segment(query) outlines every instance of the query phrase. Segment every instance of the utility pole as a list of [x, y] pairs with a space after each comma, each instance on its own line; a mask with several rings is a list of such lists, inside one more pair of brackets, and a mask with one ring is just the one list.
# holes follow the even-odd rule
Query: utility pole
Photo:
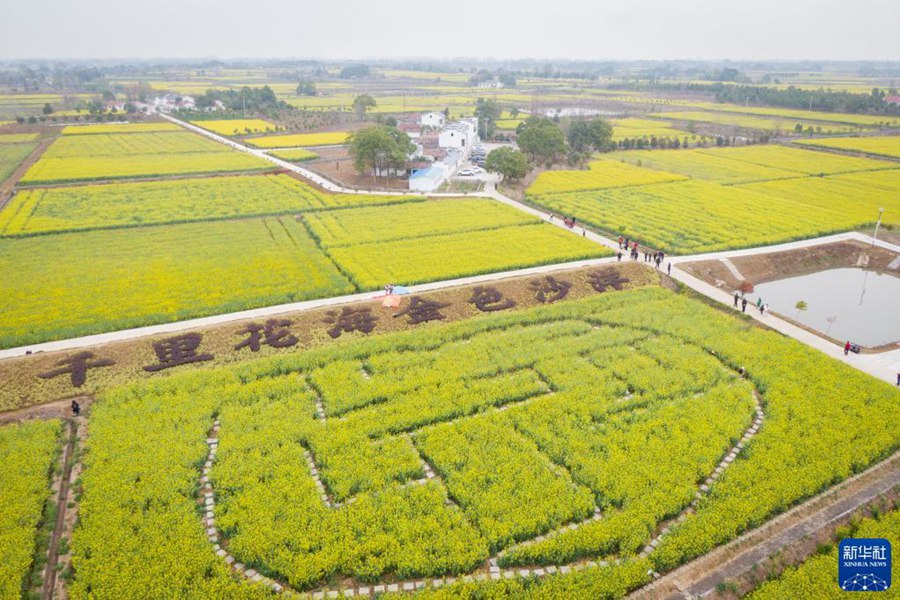
[[879, 209], [879, 214], [878, 218], [873, 236], [872, 247], [874, 248], [877, 239], [877, 235], [880, 225], [882, 218], [883, 213], [885, 209], [883, 207]]

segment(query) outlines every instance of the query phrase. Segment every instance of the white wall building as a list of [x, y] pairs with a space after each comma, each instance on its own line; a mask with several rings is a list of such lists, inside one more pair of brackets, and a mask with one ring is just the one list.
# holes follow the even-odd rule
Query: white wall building
[[440, 112], [429, 112], [427, 113], [423, 113], [419, 118], [419, 125], [422, 127], [427, 127], [437, 129], [442, 128], [445, 124], [445, 115]]
[[409, 177], [409, 190], [412, 191], [429, 193], [433, 192], [441, 186], [449, 174], [449, 170], [443, 162], [438, 162], [428, 168], [415, 170]]
[[439, 135], [438, 144], [440, 148], [457, 148], [462, 150], [467, 154], [469, 149], [479, 142], [477, 130], [477, 119], [472, 118], [452, 122], [444, 126]]

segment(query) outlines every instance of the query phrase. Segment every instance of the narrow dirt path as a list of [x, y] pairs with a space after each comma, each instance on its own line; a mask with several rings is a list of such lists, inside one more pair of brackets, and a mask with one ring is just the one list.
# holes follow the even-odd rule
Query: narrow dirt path
[[[71, 544], [72, 536], [77, 519], [79, 506], [77, 500], [80, 493], [77, 484], [82, 472], [82, 465], [79, 454], [79, 449], [82, 448], [87, 435], [87, 419], [84, 415], [74, 420], [76, 427], [74, 452], [68, 473], [68, 485], [63, 506], [65, 513], [62, 517], [62, 525], [57, 527], [54, 533], [57, 539], [65, 538], [67, 542], [67, 551], [63, 553], [59, 551], [59, 545], [55, 546], [58, 572], [64, 574], [71, 566], [72, 557], [71, 552]], [[62, 577], [57, 577], [48, 597], [57, 600], [66, 600], [68, 596], [67, 581]]]
[[14, 410], [5, 412], [0, 412], [0, 425], [34, 419], [46, 420], [55, 418], [66, 419], [71, 417], [71, 402], [74, 400], [80, 404], [83, 412], [92, 404], [95, 398], [92, 396], [75, 396], [41, 404], [29, 406]]
[[41, 594], [42, 600], [51, 600], [57, 581], [57, 569], [60, 538], [66, 518], [66, 512], [69, 495], [71, 474], [77, 436], [77, 425], [75, 419], [67, 420], [68, 438], [63, 455], [63, 470], [61, 475], [57, 497], [57, 518], [55, 523], [48, 550], [48, 557], [44, 572]]
[[896, 452], [892, 457], [836, 486], [738, 538], [667, 574], [649, 585], [634, 592], [629, 598], [648, 600], [694, 598], [704, 596], [714, 591], [718, 583], [739, 577], [773, 554], [832, 524], [876, 498], [900, 485], [900, 452]]

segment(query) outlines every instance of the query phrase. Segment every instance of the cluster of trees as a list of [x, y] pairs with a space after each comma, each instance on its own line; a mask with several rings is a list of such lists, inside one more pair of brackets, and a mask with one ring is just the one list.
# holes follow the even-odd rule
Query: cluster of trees
[[316, 96], [317, 90], [315, 85], [313, 81], [306, 79], [301, 79], [298, 84], [296, 91], [297, 96]]
[[378, 176], [387, 174], [391, 169], [403, 169], [409, 155], [415, 148], [408, 135], [393, 126], [385, 125], [377, 125], [354, 132], [348, 137], [349, 153], [353, 160], [356, 171], [361, 174], [371, 172], [373, 179]]
[[497, 81], [505, 87], [514, 87], [518, 84], [514, 74], [501, 68], [495, 72], [485, 69], [480, 69], [469, 78], [469, 84], [475, 86], [487, 82]]
[[356, 115], [358, 120], [362, 121], [365, 117], [365, 115], [368, 110], [377, 106], [376, 100], [368, 94], [362, 94], [355, 97], [353, 101], [353, 110]]
[[369, 66], [364, 64], [356, 64], [354, 65], [350, 65], [342, 68], [339, 74], [339, 78], [344, 79], [355, 79], [371, 77], [372, 72]]
[[589, 158], [592, 152], [607, 151], [614, 148], [612, 141], [613, 127], [605, 120], [598, 118], [588, 120], [580, 119], [570, 121], [565, 134], [557, 121], [539, 116], [531, 116], [517, 127], [517, 141], [520, 149], [528, 155], [532, 163], [553, 164], [565, 157], [572, 164], [580, 164]]
[[504, 147], [494, 150], [487, 155], [485, 166], [487, 170], [502, 174], [506, 180], [518, 180], [528, 173], [532, 165], [539, 164], [550, 166], [565, 159], [572, 165], [582, 164], [589, 159], [593, 152], [611, 150], [615, 148], [612, 138], [613, 128], [607, 121], [597, 118], [588, 120], [580, 119], [568, 122], [566, 133], [557, 121], [541, 116], [531, 116], [517, 127], [517, 141], [519, 150]]
[[208, 89], [203, 95], [196, 97], [196, 105], [198, 109], [202, 109], [214, 106], [216, 100], [221, 101], [225, 106], [227, 110], [236, 111], [247, 110], [256, 113], [262, 113], [274, 110], [291, 110], [293, 107], [277, 98], [273, 90], [267, 85], [262, 87], [252, 87], [245, 86], [238, 90], [216, 90]]
[[759, 86], [723, 86], [716, 90], [716, 101], [721, 102], [773, 106], [806, 110], [810, 109], [831, 112], [862, 113], [872, 113], [896, 115], [900, 114], [900, 106], [888, 104], [883, 100], [890, 92], [875, 88], [868, 94], [819, 90], [803, 90], [791, 86], [785, 89]]

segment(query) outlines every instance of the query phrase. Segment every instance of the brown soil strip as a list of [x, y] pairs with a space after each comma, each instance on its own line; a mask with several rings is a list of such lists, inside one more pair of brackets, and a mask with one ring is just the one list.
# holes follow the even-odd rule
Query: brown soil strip
[[753, 530], [730, 543], [712, 551], [664, 576], [653, 583], [633, 593], [630, 597], [638, 599], [674, 599], [709, 594], [721, 582], [738, 578], [772, 555], [835, 523], [862, 506], [900, 486], [900, 451], [883, 462], [853, 477]]
[[50, 600], [53, 596], [53, 592], [56, 585], [57, 575], [58, 554], [60, 537], [66, 518], [66, 511], [68, 500], [74, 450], [75, 446], [77, 423], [73, 420], [69, 420], [67, 424], [69, 432], [69, 437], [63, 454], [63, 470], [60, 482], [57, 503], [57, 520], [52, 534], [48, 552], [48, 558], [45, 568], [41, 596], [42, 600]]
[[94, 396], [74, 396], [38, 405], [20, 408], [12, 411], [0, 412], [0, 425], [35, 419], [44, 420], [57, 418], [62, 419], [66, 419], [71, 417], [71, 404], [72, 400], [78, 401], [81, 407], [83, 412], [87, 409], [94, 400]]
[[[78, 516], [77, 496], [81, 493], [76, 484], [81, 475], [82, 464], [77, 453], [71, 463], [67, 480], [69, 485], [65, 496], [60, 499], [64, 500], [65, 514], [60, 515], [63, 519], [61, 527], [57, 526], [55, 533], [57, 537], [65, 537], [69, 543], [69, 551], [63, 555], [58, 552], [58, 544], [56, 548], [56, 559], [60, 573], [65, 573], [71, 566], [72, 557], [71, 552], [71, 542], [74, 529]], [[85, 415], [74, 419], [76, 430], [76, 450], [84, 444], [87, 434], [87, 420]], [[51, 597], [60, 600], [66, 600], [68, 596], [67, 581], [61, 577], [57, 577], [54, 586], [50, 589]], [[69, 508], [70, 503], [73, 507]]]

